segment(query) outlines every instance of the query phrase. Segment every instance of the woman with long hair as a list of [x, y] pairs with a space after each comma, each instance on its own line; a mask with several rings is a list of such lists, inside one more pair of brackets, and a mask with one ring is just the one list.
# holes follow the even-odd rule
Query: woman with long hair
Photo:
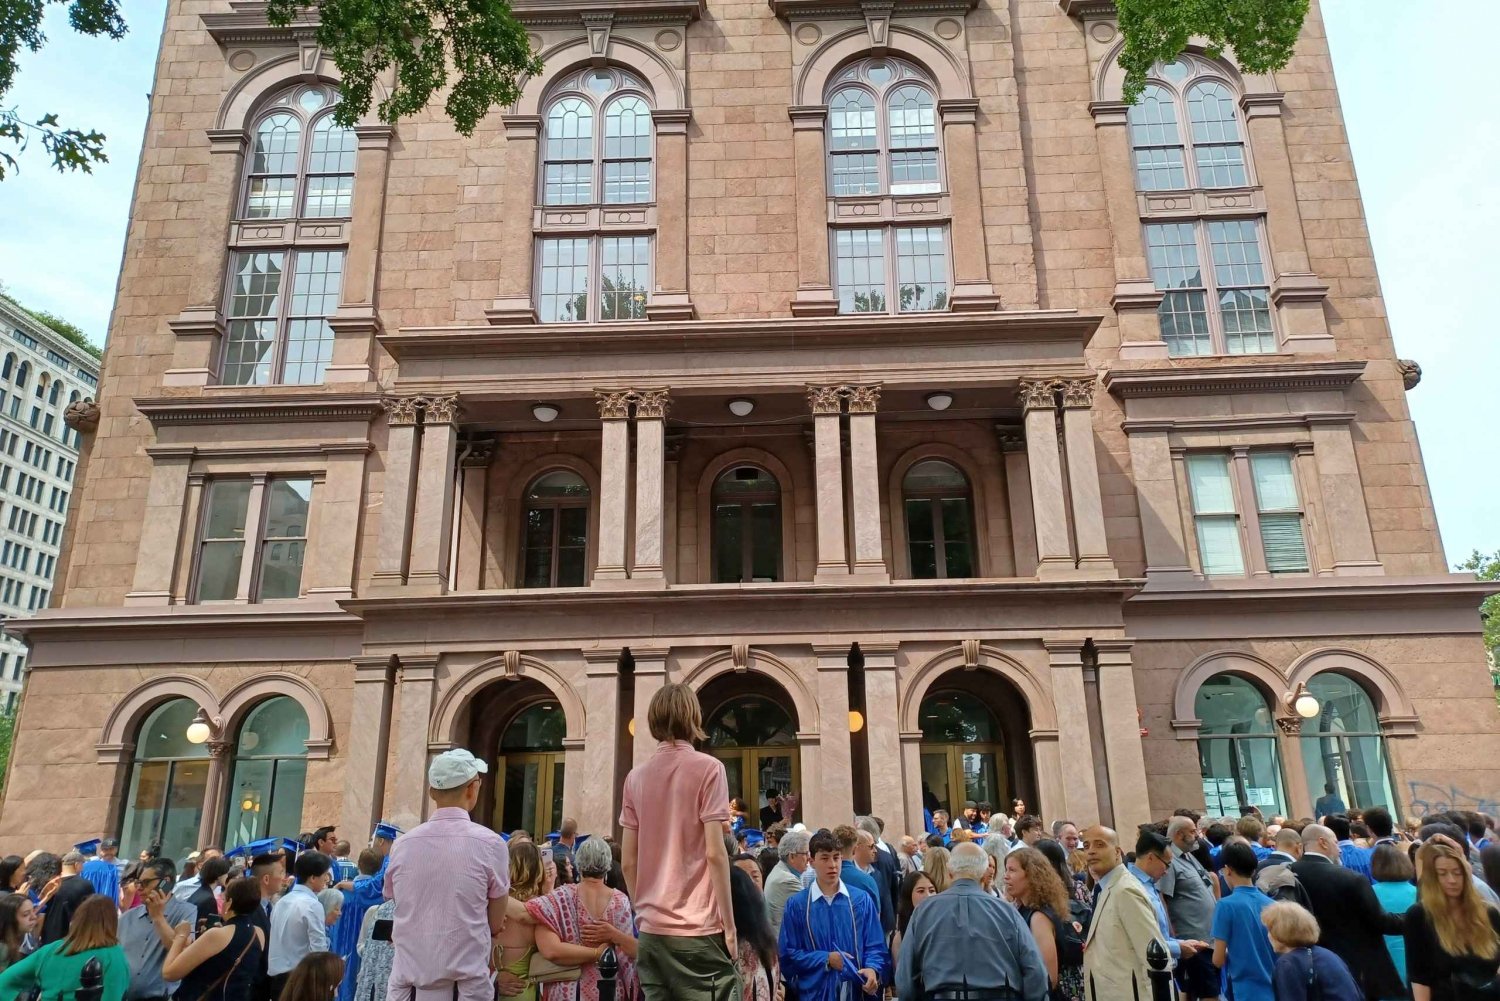
[[98, 959], [103, 971], [103, 990], [101, 1001], [122, 1001], [130, 980], [129, 964], [125, 953], [118, 943], [118, 914], [116, 902], [105, 896], [91, 895], [82, 901], [73, 912], [67, 937], [45, 945], [0, 973], [0, 998], [13, 998], [39, 987], [39, 1001], [72, 1001], [85, 965], [91, 960]]
[[599, 838], [590, 838], [576, 849], [575, 856], [580, 882], [562, 885], [525, 903], [529, 914], [536, 923], [536, 948], [545, 958], [558, 965], [581, 967], [581, 976], [576, 982], [551, 982], [543, 985], [542, 1001], [598, 1001], [598, 962], [608, 947], [614, 947], [619, 963], [616, 998], [634, 998], [636, 990], [635, 964], [637, 949], [629, 897], [603, 884], [613, 862], [610, 848]]
[[1469, 996], [1464, 987], [1477, 988], [1490, 984], [1500, 970], [1500, 915], [1487, 907], [1475, 886], [1467, 858], [1452, 845], [1428, 840], [1417, 853], [1417, 905], [1406, 913], [1404, 932], [1408, 975], [1414, 1001], [1452, 1001]]
[[901, 941], [909, 924], [915, 909], [925, 900], [938, 892], [931, 878], [924, 871], [913, 871], [904, 876], [898, 889], [897, 912], [897, 928], [891, 940], [890, 948], [893, 966], [896, 960]]
[[1033, 847], [1044, 855], [1057, 873], [1072, 900], [1087, 906], [1092, 904], [1089, 888], [1083, 881], [1075, 878], [1071, 869], [1068, 852], [1062, 844], [1055, 840], [1045, 838], [1038, 841]]
[[738, 943], [737, 965], [740, 977], [743, 1001], [774, 1001], [778, 979], [778, 947], [776, 935], [772, 931], [764, 898], [755, 881], [743, 867], [735, 866], [730, 873], [732, 907]]
[[954, 882], [949, 869], [949, 851], [941, 847], [932, 847], [925, 853], [923, 861], [923, 871], [931, 881], [936, 891], [940, 893], [948, 888]]
[[26, 951], [26, 940], [36, 929], [38, 922], [36, 911], [28, 896], [20, 893], [10, 893], [0, 896], [0, 971], [18, 961]]
[[344, 962], [338, 955], [328, 952], [314, 952], [305, 957], [290, 971], [278, 1001], [330, 1001], [337, 993], [344, 973]]
[[[510, 849], [510, 891], [506, 903], [506, 925], [496, 941], [495, 968], [507, 972], [523, 980], [527, 979], [531, 960], [536, 951], [535, 938], [536, 926], [527, 909], [527, 902], [552, 890], [547, 881], [548, 868], [544, 866], [540, 851], [532, 842], [515, 842]], [[536, 1001], [536, 985], [528, 982], [522, 993], [516, 996], [522, 1001]]]
[[174, 1001], [248, 1001], [267, 945], [266, 934], [256, 925], [261, 899], [259, 881], [240, 877], [225, 886], [223, 924], [203, 931], [190, 944], [191, 926], [186, 921], [176, 927], [173, 942], [162, 966], [163, 979], [180, 982]]
[[1070, 898], [1054, 865], [1042, 852], [1030, 847], [1021, 847], [1006, 854], [1004, 882], [1009, 899], [1017, 906], [1036, 943], [1048, 973], [1052, 1001], [1082, 1001], [1085, 986], [1082, 967], [1062, 964], [1060, 939], [1062, 922], [1071, 921]]

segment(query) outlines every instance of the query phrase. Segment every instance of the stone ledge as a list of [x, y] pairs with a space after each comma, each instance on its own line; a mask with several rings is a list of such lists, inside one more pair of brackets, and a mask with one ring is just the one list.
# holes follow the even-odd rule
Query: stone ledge
[[151, 398], [134, 400], [135, 406], [156, 428], [168, 425], [312, 422], [335, 420], [373, 420], [382, 410], [380, 399], [372, 395], [337, 396], [326, 393], [271, 396], [260, 393], [245, 393], [231, 396]]
[[1246, 356], [1236, 356], [1234, 361], [1226, 362], [1220, 358], [1197, 360], [1175, 359], [1165, 365], [1109, 369], [1104, 373], [1103, 384], [1108, 391], [1122, 399], [1169, 396], [1191, 396], [1341, 389], [1358, 382], [1366, 367], [1365, 361], [1337, 361], [1315, 362], [1289, 360], [1289, 356], [1271, 356], [1269, 361], [1256, 363], [1240, 360]]
[[220, 46], [270, 44], [285, 44], [313, 40], [320, 23], [312, 8], [305, 8], [285, 27], [272, 25], [266, 17], [267, 4], [258, 0], [230, 0], [230, 11], [207, 12], [200, 15], [200, 19], [210, 35]]
[[648, 25], [685, 25], [699, 19], [706, 8], [706, 0], [586, 0], [582, 4], [572, 0], [515, 0], [510, 4], [512, 12], [522, 24], [529, 28], [564, 27], [580, 27], [586, 19], [601, 15], [610, 16], [613, 26]]

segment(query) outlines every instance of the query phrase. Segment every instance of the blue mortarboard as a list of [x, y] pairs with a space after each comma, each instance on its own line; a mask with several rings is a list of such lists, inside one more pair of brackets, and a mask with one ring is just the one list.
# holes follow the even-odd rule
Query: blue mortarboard
[[285, 850], [294, 854], [301, 850], [301, 846], [297, 839], [274, 837], [250, 842], [236, 847], [225, 853], [227, 857], [244, 857], [253, 858], [258, 855]]
[[560, 839], [560, 832], [554, 831], [545, 835], [546, 839], [549, 843], [554, 845], [558, 843]]
[[510, 835], [508, 833], [500, 832], [500, 834], [502, 841], [508, 843], [510, 839]]
[[765, 839], [762, 831], [758, 829], [743, 829], [740, 833], [744, 836], [747, 847], [753, 847], [763, 844]]
[[393, 841], [405, 831], [395, 825], [387, 821], [380, 821], [375, 826], [372, 838], [379, 838]]
[[96, 855], [101, 843], [101, 839], [95, 839], [74, 845], [74, 850], [85, 856], [91, 856]]

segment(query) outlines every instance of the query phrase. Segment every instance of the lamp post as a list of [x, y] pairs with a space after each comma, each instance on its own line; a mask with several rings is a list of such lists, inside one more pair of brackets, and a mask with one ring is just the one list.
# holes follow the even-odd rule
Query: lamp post
[[221, 812], [225, 779], [225, 764], [230, 746], [224, 738], [223, 719], [211, 714], [201, 705], [185, 731], [186, 740], [195, 745], [206, 745], [209, 752], [208, 770], [205, 782], [204, 799], [196, 848], [202, 848], [214, 843], [222, 826]]

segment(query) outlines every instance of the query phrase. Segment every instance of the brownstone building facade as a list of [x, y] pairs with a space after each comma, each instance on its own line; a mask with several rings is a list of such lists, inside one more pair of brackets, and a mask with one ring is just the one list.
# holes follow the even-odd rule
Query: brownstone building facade
[[460, 744], [493, 762], [478, 816], [498, 827], [550, 830], [567, 814], [593, 832], [612, 827], [621, 776], [651, 750], [643, 707], [667, 680], [697, 687], [734, 792], [756, 813], [772, 790], [792, 789], [812, 825], [870, 810], [896, 832], [919, 829], [925, 809], [1022, 798], [1047, 817], [1130, 825], [1179, 805], [1294, 814], [1384, 803], [1409, 816], [1443, 805], [1486, 809], [1500, 788], [1494, 700], [1479, 638], [1479, 585], [1447, 573], [1405, 393], [1418, 373], [1394, 356], [1318, 11], [1289, 66], [1272, 80], [1192, 49], [1157, 71], [1139, 103], [1122, 103], [1121, 39], [1107, 0], [594, 0], [516, 3], [546, 69], [466, 139], [437, 110], [398, 125], [333, 126], [338, 79], [305, 27], [270, 28], [255, 0], [172, 0], [108, 350], [65, 560], [60, 606], [14, 626], [33, 646], [0, 843], [14, 851], [119, 830], [131, 852], [157, 840], [169, 851], [338, 823], [357, 841], [377, 817], [419, 821], [428, 756]]

